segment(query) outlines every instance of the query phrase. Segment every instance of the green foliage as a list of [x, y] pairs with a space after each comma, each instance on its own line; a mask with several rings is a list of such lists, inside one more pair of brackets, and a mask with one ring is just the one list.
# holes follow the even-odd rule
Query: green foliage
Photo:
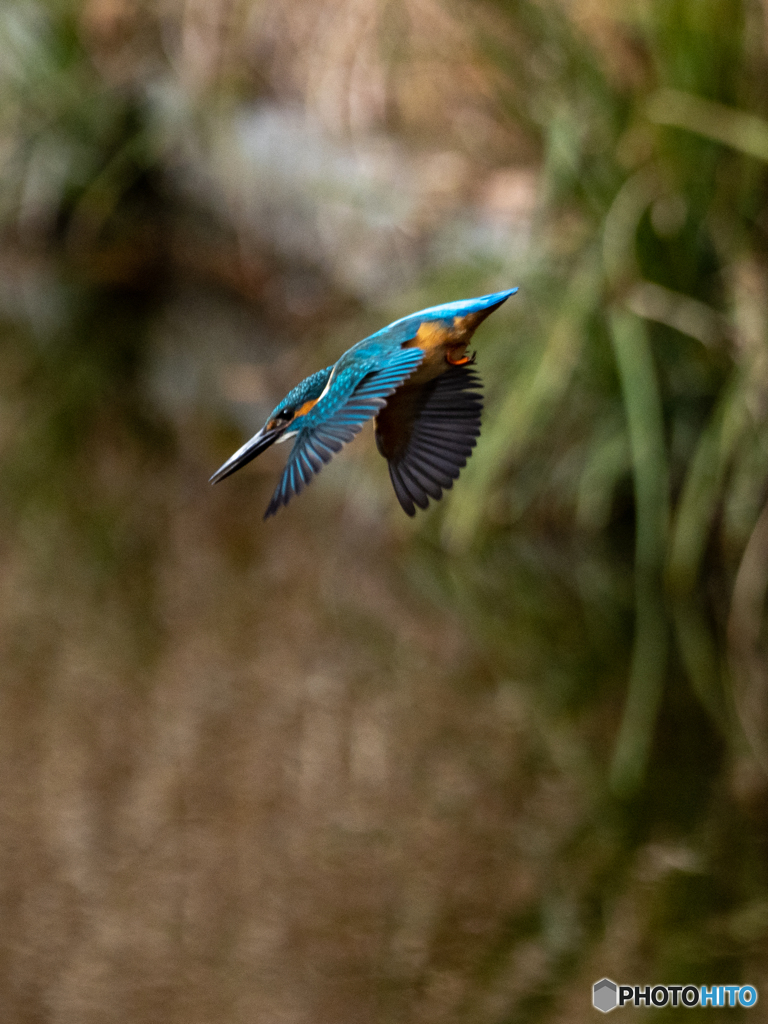
[[[553, 7], [521, 2], [499, 4], [510, 19], [511, 41], [495, 51], [514, 85], [509, 94], [510, 116], [520, 116], [539, 134], [545, 151], [543, 196], [535, 229], [530, 275], [520, 295], [536, 313], [525, 311], [517, 336], [524, 351], [508, 377], [470, 474], [474, 488], [453, 504], [447, 529], [459, 540], [471, 536], [489, 491], [514, 487], [514, 472], [529, 447], [548, 435], [563, 443], [556, 421], [578, 401], [578, 430], [569, 429], [594, 508], [609, 509], [621, 474], [600, 469], [601, 458], [618, 466], [615, 452], [630, 449], [638, 522], [638, 558], [665, 564], [673, 587], [688, 587], [701, 571], [707, 537], [733, 478], [762, 440], [765, 427], [762, 406], [768, 382], [764, 367], [763, 307], [768, 289], [764, 261], [768, 139], [765, 34], [749, 4], [730, 0], [677, 0], [636, 5], [632, 19], [612, 24], [605, 54]], [[755, 519], [720, 519], [729, 551], [743, 548]], [[575, 473], [568, 498], [575, 513], [581, 482]], [[667, 538], [649, 555], [648, 532]], [[624, 407], [624, 426], [616, 422], [616, 402]], [[670, 530], [660, 524], [670, 503]]]
[[[179, 757], [179, 791], [213, 793], [216, 805], [231, 809], [231, 821], [203, 803], [191, 839], [183, 807], [176, 844], [193, 868], [212, 863], [225, 878], [223, 950], [259, 901], [248, 904], [238, 886], [251, 872], [221, 872], [211, 849], [250, 851], [257, 876], [270, 844], [255, 843], [249, 805], [272, 808], [305, 837], [308, 897], [316, 883], [326, 893], [334, 917], [341, 888], [328, 885], [328, 857], [320, 843], [348, 852], [342, 882], [352, 890], [355, 863], [367, 864], [380, 841], [435, 952], [414, 962], [414, 999], [443, 998], [455, 979], [470, 978], [458, 1016], [465, 1020], [540, 1020], [569, 1013], [563, 991], [584, 1003], [590, 984], [611, 962], [630, 965], [637, 980], [753, 980], [768, 935], [762, 784], [737, 730], [727, 630], [751, 707], [765, 710], [763, 662], [757, 656], [768, 566], [768, 281], [765, 254], [768, 81], [762, 11], [745, 0], [650, 0], [582, 33], [557, 7], [529, 0], [491, 0], [497, 29], [488, 51], [502, 70], [509, 125], [523, 126], [542, 155], [542, 186], [520, 294], [483, 325], [480, 361], [489, 399], [482, 441], [440, 516], [420, 520], [421, 536], [370, 529], [382, 524], [363, 503], [338, 516], [332, 489], [313, 493], [265, 532], [254, 515], [254, 487], [269, 487], [269, 470], [232, 488], [206, 491], [213, 466], [205, 413], [191, 399], [188, 420], [172, 428], [150, 407], [151, 349], [170, 284], [163, 271], [165, 229], [190, 210], [158, 186], [170, 159], [155, 130], [147, 82], [131, 64], [124, 79], [104, 73], [96, 48], [84, 43], [83, 4], [9, 4], [0, 12], [0, 189], [3, 252], [16, 273], [23, 257], [35, 265], [18, 289], [32, 314], [23, 328], [2, 326], [5, 445], [0, 495], [10, 550], [51, 580], [36, 611], [25, 584], [5, 603], [11, 623], [27, 619], [42, 726], [24, 692], [28, 734], [12, 728], [24, 757], [57, 748], [69, 727], [56, 724], [68, 699], [77, 744], [83, 718], [95, 736], [81, 783], [48, 782], [43, 806], [102, 806], [88, 786], [113, 759], [115, 779], [142, 772], [144, 726], [128, 725], [115, 673], [153, 700], [138, 710], [163, 743], [172, 717], [200, 751], [200, 773]], [[125, 906], [123, 871], [115, 871], [97, 828], [81, 876], [96, 877], [99, 904]], [[326, 826], [294, 798], [295, 765], [329, 764], [308, 789], [314, 814], [316, 793]], [[145, 836], [170, 824], [151, 801], [135, 862], [142, 871], [150, 858]], [[471, 294], [488, 267], [452, 266], [454, 296]], [[123, 819], [122, 780], [97, 820]], [[458, 549], [483, 534], [486, 542], [449, 555], [430, 531], [439, 525]], [[392, 315], [437, 301], [434, 291], [403, 298]], [[347, 786], [333, 781], [360, 776], [360, 809], [347, 803]], [[123, 661], [111, 648], [110, 617], [126, 635]], [[749, 741], [765, 755], [766, 723], [759, 713]], [[53, 779], [61, 764], [52, 754], [29, 778]], [[71, 933], [69, 896], [61, 897], [62, 949]], [[361, 884], [366, 928], [377, 885]], [[286, 879], [287, 906], [300, 875], [292, 859]], [[77, 624], [67, 667], [60, 636]], [[225, 335], [200, 324], [201, 348]], [[29, 834], [38, 851], [41, 821], [34, 807]], [[476, 886], [489, 907], [478, 916], [469, 897]], [[204, 900], [199, 934], [211, 931], [212, 911]], [[319, 932], [310, 912], [306, 948], [316, 948]], [[147, 877], [130, 878], [130, 892], [145, 894]], [[328, 931], [351, 936], [346, 901], [343, 924]], [[70, 670], [85, 679], [67, 698]], [[377, 963], [375, 989], [393, 968]]]
[[131, 193], [140, 192], [144, 177], [158, 164], [158, 150], [145, 97], [134, 81], [111, 81], [96, 67], [83, 42], [84, 30], [76, 4], [9, 4], [0, 13], [0, 51], [4, 56], [0, 70], [0, 149], [4, 166], [0, 191], [0, 225], [18, 234], [24, 244], [63, 241], [74, 255], [86, 254], [116, 222], [130, 219], [124, 207]]
[[[768, 482], [768, 361], [766, 356], [768, 171], [768, 58], [762, 9], [748, 0], [651, 0], [615, 11], [606, 5], [604, 21], [583, 33], [554, 4], [499, 0], [510, 31], [490, 48], [507, 76], [509, 117], [522, 119], [544, 147], [544, 180], [528, 274], [522, 280], [516, 360], [510, 363], [507, 338], [497, 334], [490, 358], [495, 386], [483, 439], [446, 516], [446, 536], [459, 547], [477, 533], [487, 507], [510, 522], [558, 515], [589, 532], [615, 528], [627, 514], [624, 496], [631, 478], [636, 570], [636, 636], [628, 705], [614, 761], [616, 790], [630, 792], [643, 774], [665, 668], [665, 604], [669, 607], [678, 650], [705, 708], [727, 729], [727, 705], [698, 588], [712, 579], [731, 578], [753, 534]], [[517, 496], [533, 453], [539, 468], [534, 488], [522, 504]]]

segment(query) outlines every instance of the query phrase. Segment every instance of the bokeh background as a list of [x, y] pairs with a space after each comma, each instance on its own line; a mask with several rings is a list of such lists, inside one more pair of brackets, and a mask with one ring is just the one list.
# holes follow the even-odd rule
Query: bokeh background
[[[2, 1024], [307, 1024], [580, 1021], [593, 1018], [591, 983], [752, 983], [768, 1005], [768, 675], [764, 644], [768, 538], [768, 6], [752, 0], [158, 0], [3, 0], [0, 16], [0, 1012]], [[517, 285], [521, 290], [477, 332], [478, 367], [487, 385], [483, 437], [453, 493], [411, 522], [400, 511], [369, 430], [335, 459], [303, 497], [266, 524], [260, 520], [286, 453], [273, 450], [214, 490], [206, 480], [293, 384], [387, 322], [422, 307]], [[766, 1020], [763, 1004], [714, 1018]]]

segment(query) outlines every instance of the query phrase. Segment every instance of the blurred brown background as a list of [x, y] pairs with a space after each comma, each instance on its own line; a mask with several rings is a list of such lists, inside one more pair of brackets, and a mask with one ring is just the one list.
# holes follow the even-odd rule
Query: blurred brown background
[[[768, 999], [768, 702], [763, 631], [768, 565], [768, 59], [768, 11], [756, 0], [646, 0], [621, 5], [513, 0], [186, 0], [7, 0], [0, 11], [0, 652], [0, 1022], [11, 1024], [273, 1024], [579, 1021], [593, 1018], [591, 983], [752, 984]], [[401, 513], [368, 430], [275, 520], [260, 521], [285, 456], [278, 448], [214, 490], [206, 480], [296, 382], [391, 320], [422, 307], [520, 284], [520, 292], [477, 332], [478, 369], [487, 383], [483, 438], [452, 494], [412, 522]], [[763, 1004], [727, 1016], [765, 1019]]]

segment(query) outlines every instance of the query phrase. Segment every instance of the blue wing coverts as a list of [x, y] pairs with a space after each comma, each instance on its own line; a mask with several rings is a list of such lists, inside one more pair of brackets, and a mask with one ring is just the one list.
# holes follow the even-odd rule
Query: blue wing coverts
[[387, 404], [387, 399], [412, 374], [424, 357], [424, 353], [418, 348], [397, 350], [382, 369], [374, 368], [362, 378], [346, 399], [330, 415], [326, 410], [326, 399], [321, 399], [306, 417], [306, 422], [300, 429], [282, 476], [265, 513], [265, 519], [275, 514], [294, 495], [298, 495], [325, 463], [360, 431], [365, 423]]

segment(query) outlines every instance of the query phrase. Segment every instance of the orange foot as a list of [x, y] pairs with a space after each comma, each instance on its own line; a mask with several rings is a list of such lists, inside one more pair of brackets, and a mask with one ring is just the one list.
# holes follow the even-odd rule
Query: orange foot
[[455, 358], [452, 357], [452, 352], [449, 350], [446, 354], [446, 361], [453, 366], [459, 366], [468, 364], [472, 361], [472, 357], [465, 355], [463, 357]]

